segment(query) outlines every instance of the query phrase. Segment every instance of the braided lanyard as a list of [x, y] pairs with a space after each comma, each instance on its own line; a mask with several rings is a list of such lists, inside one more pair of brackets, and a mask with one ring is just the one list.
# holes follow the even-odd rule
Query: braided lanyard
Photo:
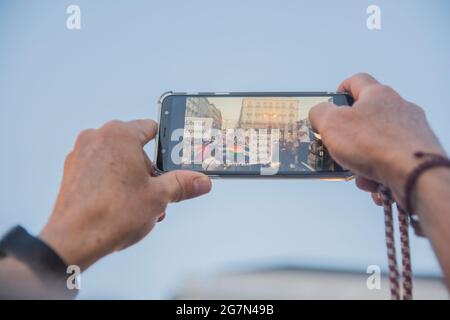
[[[401, 292], [399, 282], [399, 273], [397, 264], [394, 229], [392, 204], [393, 202], [391, 193], [389, 189], [380, 185], [379, 190], [383, 203], [385, 227], [385, 233], [389, 271], [389, 276], [391, 299], [394, 300], [400, 300], [401, 296]], [[397, 209], [400, 233], [402, 272], [402, 276], [403, 300], [412, 300], [412, 277], [410, 251], [409, 238], [409, 215], [397, 205]]]
[[436, 167], [450, 167], [450, 161], [447, 157], [440, 155], [422, 152], [415, 152], [414, 157], [418, 159], [426, 159], [413, 170], [408, 177], [405, 186], [405, 202], [407, 210], [404, 210], [396, 203], [400, 235], [402, 271], [401, 277], [402, 283], [402, 291], [400, 288], [399, 280], [400, 276], [397, 264], [392, 205], [394, 201], [390, 189], [382, 185], [379, 188], [379, 193], [382, 199], [384, 212], [385, 228], [385, 233], [389, 272], [390, 292], [392, 300], [413, 300], [412, 289], [413, 288], [409, 236], [409, 225], [411, 225], [415, 231], [416, 235], [424, 237], [425, 235], [421, 228], [417, 215], [412, 214], [413, 210], [411, 200], [411, 195], [418, 178], [426, 170]]

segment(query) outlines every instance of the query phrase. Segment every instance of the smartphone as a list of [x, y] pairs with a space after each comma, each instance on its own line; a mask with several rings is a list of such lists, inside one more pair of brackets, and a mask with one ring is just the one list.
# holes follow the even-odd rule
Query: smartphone
[[156, 142], [154, 170], [157, 175], [173, 170], [184, 169], [202, 172], [211, 177], [232, 178], [306, 178], [347, 180], [353, 175], [333, 160], [330, 156], [319, 135], [313, 131], [308, 117], [309, 109], [320, 102], [331, 102], [342, 107], [350, 107], [353, 103], [352, 97], [346, 93], [318, 92], [240, 92], [214, 93], [181, 93], [167, 92], [161, 96], [159, 103], [160, 111], [159, 128]]

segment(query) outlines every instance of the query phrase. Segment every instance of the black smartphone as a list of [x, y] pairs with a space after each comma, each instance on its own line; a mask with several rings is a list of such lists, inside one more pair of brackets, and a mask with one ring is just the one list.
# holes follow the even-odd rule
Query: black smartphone
[[348, 107], [354, 103], [352, 97], [345, 93], [317, 92], [258, 92], [200, 93], [179, 93], [169, 92], [162, 95], [159, 101], [160, 109], [159, 131], [157, 136], [154, 169], [157, 174], [179, 169], [200, 171], [211, 177], [219, 177], [250, 178], [254, 177], [277, 178], [290, 178], [347, 179], [353, 175], [333, 160], [330, 156], [319, 135], [312, 130], [308, 115], [310, 108], [321, 102], [331, 102], [339, 106]]

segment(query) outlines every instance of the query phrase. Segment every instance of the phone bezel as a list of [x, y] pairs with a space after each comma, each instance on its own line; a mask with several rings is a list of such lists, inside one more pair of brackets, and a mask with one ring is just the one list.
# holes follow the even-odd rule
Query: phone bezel
[[[155, 175], [160, 175], [172, 170], [163, 170], [159, 165], [162, 161], [162, 154], [161, 150], [166, 146], [169, 139], [170, 133], [168, 134], [169, 125], [165, 119], [163, 112], [169, 109], [171, 110], [173, 106], [167, 103], [167, 98], [176, 96], [191, 97], [206, 97], [210, 96], [221, 97], [241, 97], [250, 96], [254, 97], [303, 96], [307, 97], [322, 96], [329, 96], [340, 97], [343, 103], [337, 105], [346, 105], [351, 106], [353, 103], [353, 99], [347, 92], [177, 92], [167, 91], [161, 95], [158, 101], [159, 113], [158, 111], [159, 119], [158, 120], [159, 126], [155, 140], [155, 153], [153, 167]], [[328, 172], [324, 171], [316, 172], [303, 172], [286, 174], [264, 175], [252, 173], [245, 174], [241, 172], [235, 173], [224, 173], [216, 171], [215, 172], [201, 171], [205, 174], [212, 178], [242, 178], [249, 179], [258, 178], [281, 179], [291, 178], [298, 179], [344, 180], [350, 180], [354, 177], [350, 171]]]

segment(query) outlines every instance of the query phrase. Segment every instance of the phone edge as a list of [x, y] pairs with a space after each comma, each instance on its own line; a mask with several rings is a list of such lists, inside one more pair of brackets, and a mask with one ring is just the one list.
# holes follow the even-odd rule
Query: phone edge
[[[345, 172], [336, 175], [323, 174], [322, 178], [317, 175], [313, 176], [303, 175], [288, 175], [284, 176], [274, 175], [240, 175], [236, 174], [220, 175], [215, 174], [209, 175], [203, 171], [202, 173], [213, 179], [263, 179], [267, 180], [284, 179], [318, 180], [327, 181], [349, 181], [354, 179], [354, 175], [349, 171]], [[262, 92], [175, 92], [170, 90], [162, 93], [157, 102], [158, 106], [158, 126], [155, 138], [154, 160], [152, 164], [153, 172], [157, 177], [167, 172], [159, 169], [156, 165], [159, 145], [159, 129], [161, 118], [162, 106], [164, 99], [170, 96], [177, 95], [242, 95], [246, 94], [250, 95], [254, 94], [256, 95]], [[326, 92], [312, 91], [310, 92], [263, 92], [266, 94], [303, 94], [320, 95], [327, 94], [325, 95], [343, 94], [351, 96], [348, 92]]]

